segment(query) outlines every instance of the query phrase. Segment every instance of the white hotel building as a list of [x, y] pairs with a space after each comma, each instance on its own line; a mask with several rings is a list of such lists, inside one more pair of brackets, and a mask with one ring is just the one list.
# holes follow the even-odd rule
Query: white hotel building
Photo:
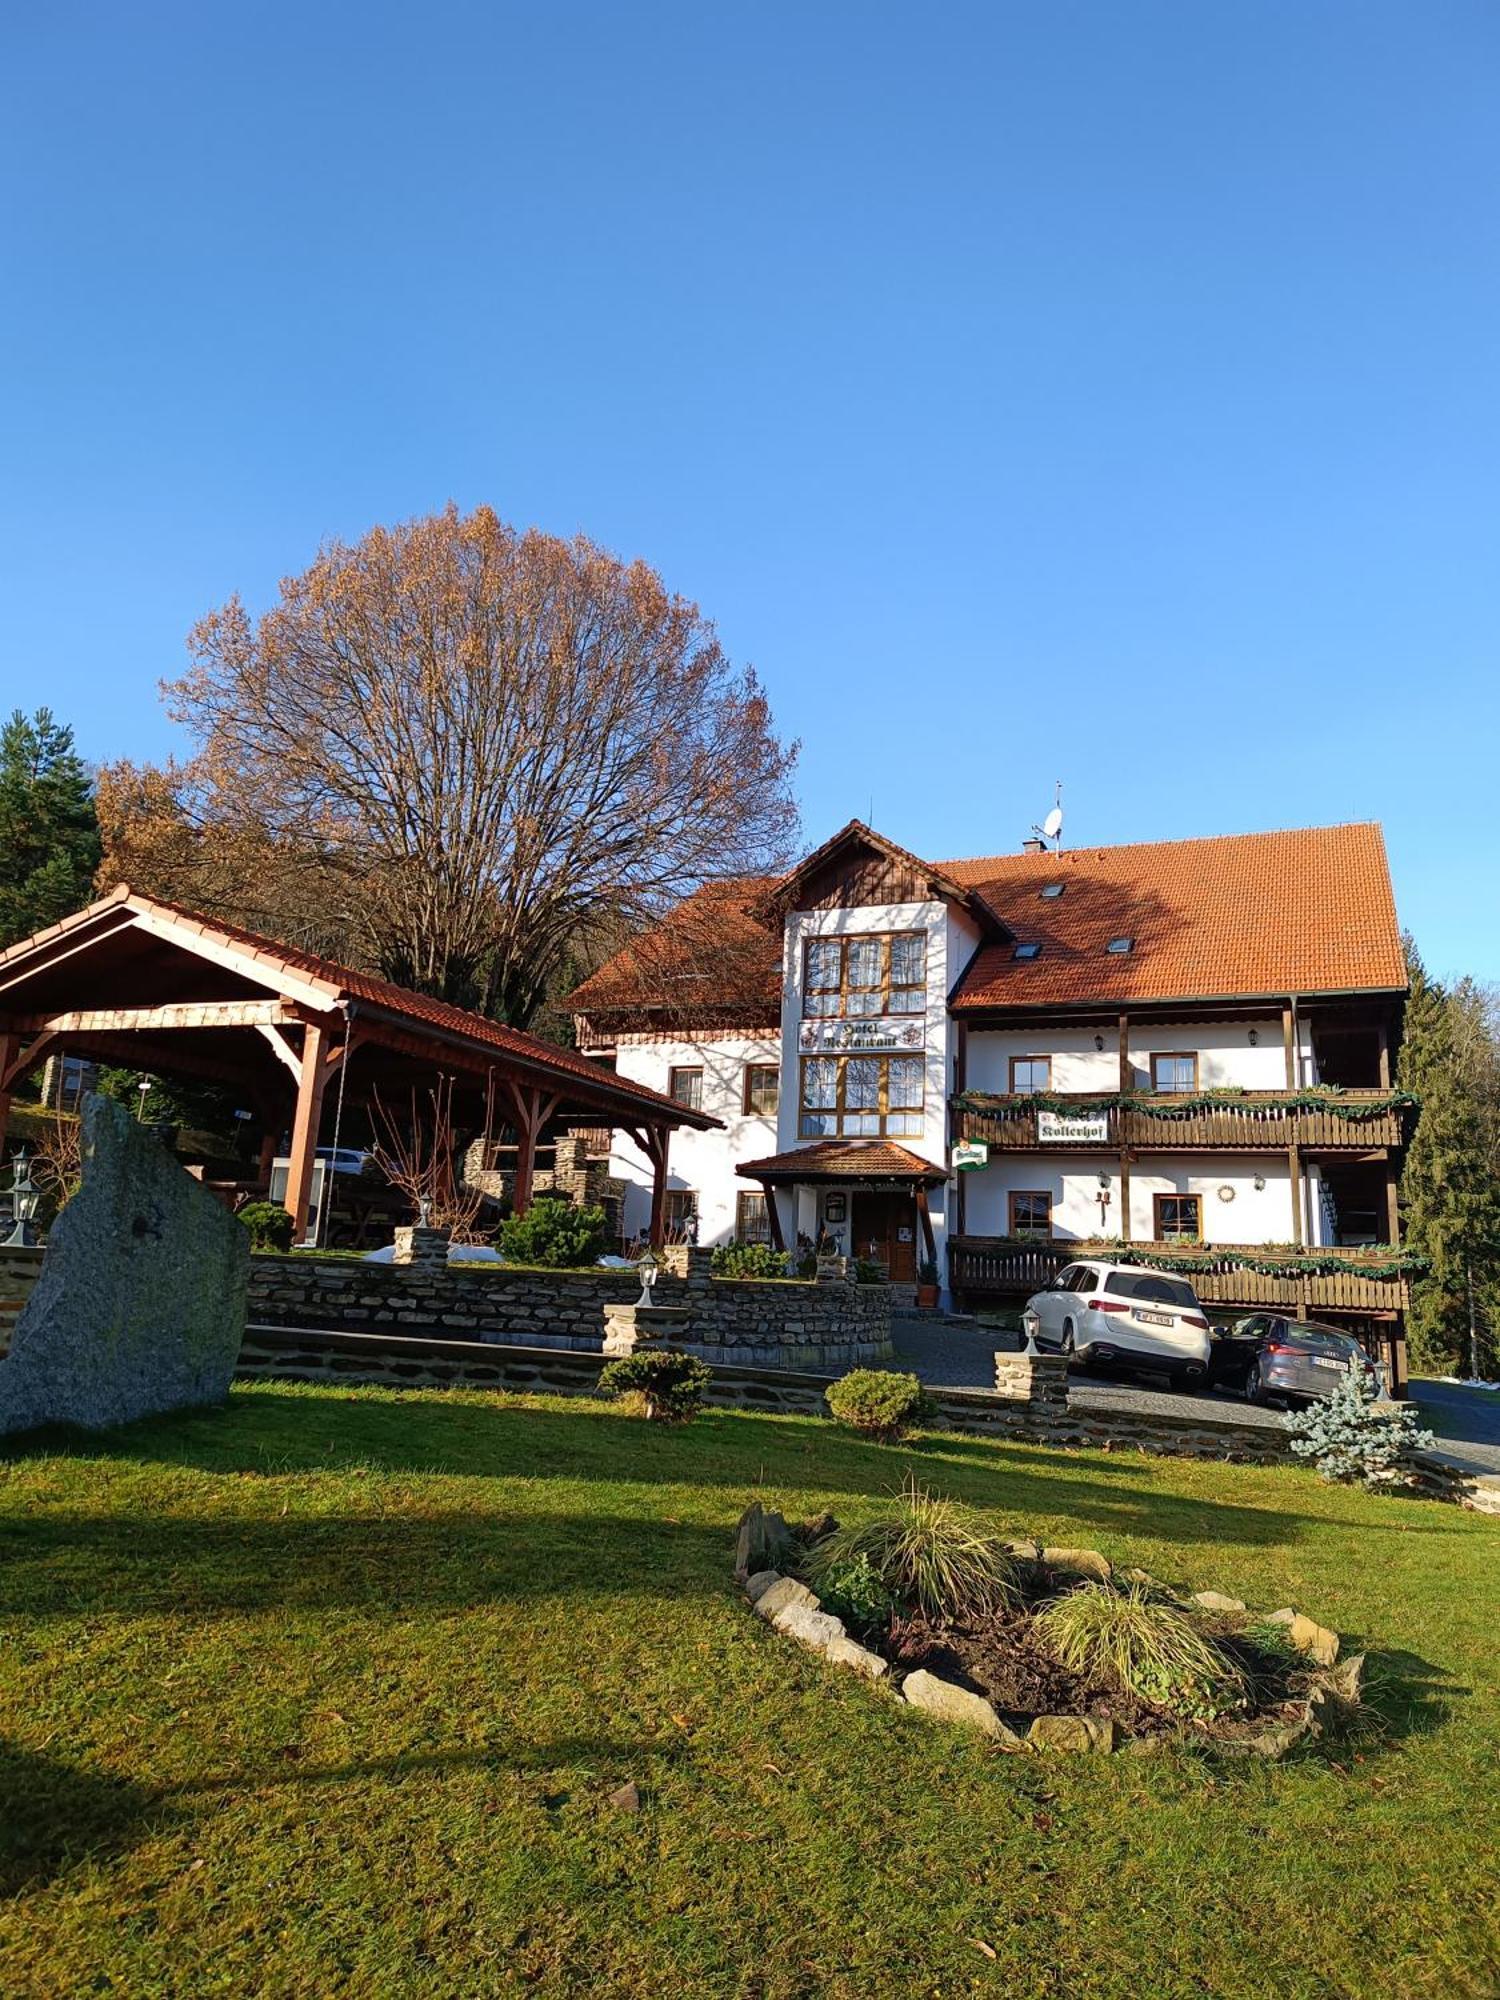
[[[1391, 1086], [1407, 979], [1380, 829], [1370, 824], [1055, 853], [1034, 841], [1010, 856], [928, 863], [854, 821], [782, 879], [718, 885], [686, 900], [657, 931], [618, 954], [572, 996], [582, 1050], [720, 1120], [723, 1129], [676, 1136], [667, 1197], [669, 1225], [702, 1241], [832, 1239], [844, 1252], [884, 1262], [896, 1284], [915, 1282], [929, 1258], [949, 1299], [961, 1304], [1022, 1295], [1091, 1239], [1188, 1260], [1206, 1303], [1281, 1306], [1397, 1340], [1407, 1287], [1397, 1263], [1396, 1182], [1408, 1108]], [[624, 1133], [614, 1133], [610, 1172], [627, 1182], [625, 1230], [645, 1230], [652, 1168]]]

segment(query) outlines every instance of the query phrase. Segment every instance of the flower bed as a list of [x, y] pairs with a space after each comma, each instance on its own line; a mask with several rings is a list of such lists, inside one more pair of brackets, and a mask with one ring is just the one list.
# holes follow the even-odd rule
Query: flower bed
[[886, 1515], [851, 1531], [826, 1516], [795, 1528], [755, 1503], [740, 1520], [736, 1570], [754, 1611], [780, 1633], [893, 1692], [911, 1707], [977, 1729], [1009, 1751], [1151, 1751], [1191, 1743], [1234, 1755], [1284, 1756], [1294, 1746], [1330, 1733], [1369, 1733], [1377, 1722], [1363, 1702], [1364, 1655], [1340, 1659], [1339, 1635], [1290, 1607], [1258, 1615], [1237, 1598], [1208, 1590], [1188, 1596], [1139, 1570], [1118, 1571], [1101, 1552], [999, 1538], [943, 1501], [911, 1487]]

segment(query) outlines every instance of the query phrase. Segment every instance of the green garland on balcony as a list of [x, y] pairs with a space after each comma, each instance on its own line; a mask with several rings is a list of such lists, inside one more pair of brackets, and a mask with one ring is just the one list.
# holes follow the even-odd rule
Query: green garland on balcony
[[1274, 1111], [1325, 1111], [1344, 1119], [1364, 1120], [1393, 1110], [1416, 1107], [1419, 1101], [1411, 1092], [1393, 1089], [1351, 1100], [1339, 1086], [1314, 1086], [1291, 1092], [1272, 1093], [1226, 1088], [1183, 1094], [1132, 1092], [1070, 1097], [1048, 1092], [1005, 1094], [965, 1091], [953, 1100], [957, 1108], [978, 1113], [1044, 1111], [1062, 1116], [1089, 1117], [1118, 1108], [1141, 1111], [1144, 1115], [1168, 1121], [1200, 1111], [1220, 1109], [1262, 1109]]
[[[1105, 1239], [1082, 1239], [1071, 1241], [1033, 1237], [984, 1238], [976, 1247], [988, 1252], [1044, 1251], [1055, 1255], [1060, 1265], [1078, 1259], [1205, 1273], [1231, 1268], [1286, 1278], [1347, 1274], [1374, 1277], [1394, 1277], [1428, 1270], [1430, 1260], [1416, 1253], [1393, 1248], [1385, 1255], [1359, 1255], [1326, 1248], [1298, 1251], [1294, 1246], [1255, 1247], [1197, 1245], [1176, 1249]], [[954, 1247], [967, 1248], [963, 1238]]]

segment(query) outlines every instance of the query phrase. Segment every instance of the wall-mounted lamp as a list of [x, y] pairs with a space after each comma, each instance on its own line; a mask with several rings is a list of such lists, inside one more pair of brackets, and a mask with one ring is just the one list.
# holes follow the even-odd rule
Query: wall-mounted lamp
[[1257, 1046], [1259, 1041], [1259, 1028], [1251, 1027], [1248, 1032], [1248, 1041], [1251, 1046]]
[[1110, 1184], [1110, 1179], [1107, 1172], [1100, 1170], [1097, 1176], [1098, 1184], [1101, 1188], [1108, 1188]]
[[1261, 1173], [1257, 1172], [1254, 1177], [1253, 1184], [1257, 1192], [1264, 1191], [1266, 1184], [1265, 1176]]

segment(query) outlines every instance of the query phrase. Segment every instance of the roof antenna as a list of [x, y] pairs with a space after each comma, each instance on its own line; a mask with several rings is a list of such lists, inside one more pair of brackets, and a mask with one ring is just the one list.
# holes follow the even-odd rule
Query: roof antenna
[[1061, 851], [1061, 835], [1063, 824], [1063, 813], [1061, 801], [1062, 783], [1060, 779], [1055, 782], [1055, 805], [1040, 825], [1033, 823], [1031, 833], [1044, 842], [1053, 841], [1057, 851]]

